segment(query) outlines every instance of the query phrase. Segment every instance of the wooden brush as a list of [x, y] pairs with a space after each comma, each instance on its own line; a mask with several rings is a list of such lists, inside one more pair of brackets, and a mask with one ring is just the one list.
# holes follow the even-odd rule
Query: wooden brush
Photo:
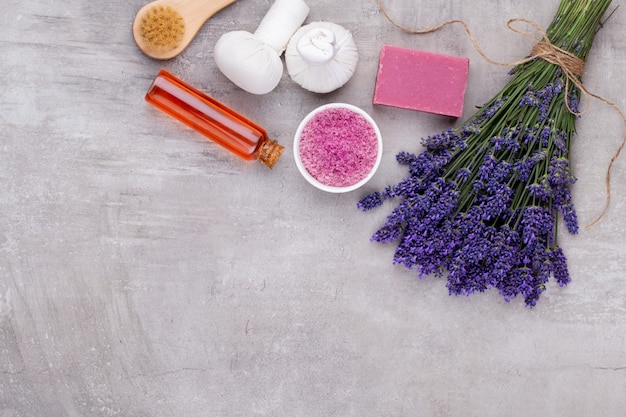
[[237, 0], [157, 0], [143, 6], [138, 12], [133, 23], [133, 36], [139, 48], [147, 55], [153, 58], [163, 60], [172, 58], [178, 55], [188, 46], [199, 30], [207, 20], [222, 9], [236, 1]]

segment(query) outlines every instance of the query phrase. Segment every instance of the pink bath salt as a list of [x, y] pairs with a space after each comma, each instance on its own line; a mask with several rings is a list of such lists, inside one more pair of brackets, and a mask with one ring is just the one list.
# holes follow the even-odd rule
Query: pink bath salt
[[378, 155], [378, 140], [376, 132], [372, 124], [361, 115], [349, 109], [343, 108], [327, 108], [316, 114], [307, 122], [302, 131], [299, 146], [300, 157], [303, 165], [310, 175], [324, 185], [336, 187], [344, 187], [353, 185], [364, 179], [370, 173], [374, 166]]

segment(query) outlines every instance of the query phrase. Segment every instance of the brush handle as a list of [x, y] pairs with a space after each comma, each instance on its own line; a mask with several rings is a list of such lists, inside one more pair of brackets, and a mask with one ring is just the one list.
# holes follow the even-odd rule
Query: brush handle
[[224, 8], [236, 1], [237, 0], [171, 0], [171, 5], [183, 15], [186, 23], [193, 32], [194, 36], [203, 24], [211, 17]]

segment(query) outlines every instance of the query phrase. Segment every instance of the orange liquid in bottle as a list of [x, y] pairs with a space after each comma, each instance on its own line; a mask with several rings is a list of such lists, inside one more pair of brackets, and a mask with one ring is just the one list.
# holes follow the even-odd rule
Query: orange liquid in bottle
[[145, 98], [147, 102], [200, 133], [245, 160], [252, 160], [257, 159], [272, 169], [284, 148], [275, 141], [269, 139], [265, 130], [236, 112], [174, 76], [165, 70], [161, 70], [152, 84]]

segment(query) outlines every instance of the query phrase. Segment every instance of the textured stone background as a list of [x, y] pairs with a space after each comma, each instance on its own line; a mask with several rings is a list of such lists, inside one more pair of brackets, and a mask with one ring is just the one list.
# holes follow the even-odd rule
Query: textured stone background
[[[240, 0], [211, 19], [183, 55], [163, 63], [141, 55], [131, 37], [130, 26], [143, 1], [5, 0], [0, 18], [0, 390], [0, 417], [138, 416], [616, 416], [626, 408], [626, 333], [625, 156], [614, 165], [612, 206], [604, 219], [593, 228], [561, 238], [574, 281], [564, 290], [551, 284], [536, 309], [528, 310], [520, 299], [507, 304], [494, 291], [466, 298], [448, 296], [444, 281], [433, 278], [418, 280], [414, 273], [391, 264], [393, 247], [370, 243], [369, 236], [381, 225], [390, 207], [363, 215], [354, 207], [360, 196], [398, 181], [406, 173], [393, 159], [399, 150], [419, 150], [418, 139], [460, 123], [449, 118], [371, 105], [379, 48], [384, 43], [471, 58], [465, 113], [467, 117], [507, 82], [507, 69], [486, 63], [476, 52], [459, 25], [421, 36], [402, 33], [385, 21], [374, 0], [341, 1], [308, 0], [311, 12], [307, 21], [329, 20], [351, 29], [361, 54], [357, 73], [345, 87], [326, 96], [307, 93], [285, 76], [276, 91], [256, 97], [237, 89], [215, 68], [211, 48], [222, 33], [238, 29], [253, 31], [271, 4], [270, 0]], [[301, 118], [317, 106], [337, 100], [362, 107], [375, 118], [384, 136], [385, 154], [377, 175], [363, 190], [343, 195], [325, 194], [308, 185], [298, 173], [292, 155], [292, 136]], [[274, 170], [243, 162], [148, 106], [142, 98], [158, 69], [166, 68], [262, 125], [288, 149]], [[426, 27], [448, 19], [465, 19], [490, 58], [503, 62], [520, 59], [530, 52], [532, 41], [505, 29], [506, 20], [523, 16], [547, 27], [559, 1], [437, 1], [385, 0], [391, 14], [410, 27]], [[573, 154], [576, 176], [574, 196], [582, 225], [598, 215], [604, 196], [604, 172], [625, 131], [616, 113], [595, 100], [578, 125], [579, 134]], [[621, 7], [598, 35], [585, 76], [586, 87], [626, 108], [626, 9]]]

